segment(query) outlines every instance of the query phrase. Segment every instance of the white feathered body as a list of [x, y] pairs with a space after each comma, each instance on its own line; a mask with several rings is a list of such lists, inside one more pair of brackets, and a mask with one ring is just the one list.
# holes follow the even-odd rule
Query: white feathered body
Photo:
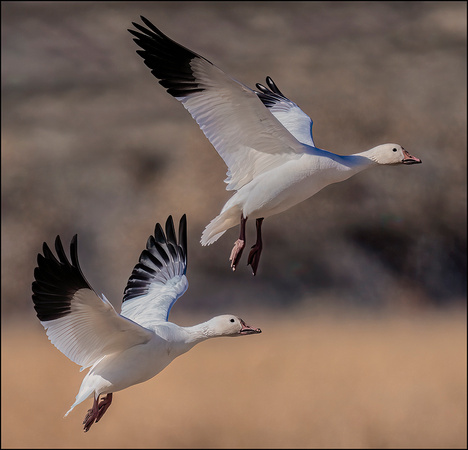
[[227, 202], [218, 216], [210, 222], [203, 233], [202, 240], [202, 245], [208, 245], [214, 242], [228, 229], [238, 224], [241, 212], [244, 217], [257, 218], [266, 218], [284, 211], [314, 195], [323, 188], [331, 184], [343, 181], [374, 163], [370, 159], [358, 156], [342, 156], [311, 147], [303, 154], [291, 156], [289, 160], [283, 164], [259, 175], [247, 184], [241, 187]]
[[236, 191], [222, 209], [221, 213], [207, 225], [200, 240], [203, 246], [214, 242], [228, 229], [239, 223], [244, 227], [246, 218], [265, 218], [284, 211], [312, 196], [329, 184], [343, 181], [374, 163], [383, 164], [420, 163], [420, 159], [410, 156], [401, 146], [394, 144], [383, 144], [365, 152], [347, 156], [342, 156], [319, 149], [315, 145], [312, 133], [313, 120], [293, 102], [284, 96], [270, 77], [266, 78], [268, 88], [257, 82], [257, 90], [253, 90], [228, 75], [205, 58], [170, 39], [149, 21], [141, 17], [146, 27], [133, 22], [138, 31], [128, 30], [136, 37], [135, 42], [141, 48], [138, 53], [162, 86], [187, 109], [227, 166], [226, 190]]
[[142, 344], [136, 345], [122, 352], [117, 352], [105, 356], [95, 363], [84, 378], [74, 403], [66, 415], [77, 405], [93, 395], [113, 393], [146, 381], [152, 378], [160, 372], [176, 358], [191, 349], [198, 341], [188, 342], [183, 328], [169, 322], [163, 322], [154, 326], [154, 334], [149, 342]]

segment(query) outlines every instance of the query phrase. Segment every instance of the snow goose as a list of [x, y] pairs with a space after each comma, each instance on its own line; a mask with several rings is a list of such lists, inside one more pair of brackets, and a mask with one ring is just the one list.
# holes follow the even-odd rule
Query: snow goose
[[178, 356], [188, 351], [195, 345], [209, 338], [221, 336], [239, 336], [261, 333], [260, 329], [248, 326], [243, 320], [233, 315], [221, 315], [201, 324], [188, 327], [181, 327], [167, 320], [172, 306], [188, 287], [186, 275], [187, 257], [186, 215], [180, 219], [178, 243], [171, 215], [166, 221], [165, 234], [160, 224], [156, 225], [154, 235], [149, 237], [124, 291], [121, 313], [117, 313], [105, 296], [98, 296], [87, 281], [80, 268], [77, 251], [77, 235], [73, 237], [70, 246], [71, 263], [66, 257], [59, 235], [55, 242], [56, 258], [45, 242], [43, 246], [43, 255], [38, 253], [38, 265], [34, 272], [35, 280], [32, 285], [34, 306], [38, 317], [52, 343], [72, 361], [82, 366], [81, 370], [91, 367], [82, 383], [75, 402], [65, 416], [77, 405], [93, 395], [94, 401], [83, 422], [85, 432], [89, 430], [93, 423], [99, 421], [111, 404], [113, 393], [150, 379], [159, 373]]
[[240, 234], [230, 255], [231, 267], [235, 270], [245, 246], [245, 228], [248, 217], [256, 218], [257, 239], [249, 254], [248, 263], [256, 275], [262, 249], [261, 229], [264, 218], [284, 211], [315, 194], [327, 185], [345, 180], [364, 169], [380, 164], [387, 165], [422, 163], [420, 159], [412, 156], [400, 145], [391, 143], [377, 146], [369, 150], [347, 156], [338, 155], [315, 147], [312, 133], [312, 120], [293, 102], [284, 96], [270, 77], [266, 78], [267, 87], [257, 83], [257, 90], [253, 90], [232, 78], [203, 57], [180, 45], [165, 35], [148, 20], [140, 16], [146, 27], [132, 22], [137, 31], [127, 30], [136, 37], [134, 41], [143, 50], [136, 50], [161, 85], [187, 109], [227, 165], [226, 189], [236, 191], [223, 207], [220, 214], [209, 223], [202, 234], [201, 245], [209, 245], [219, 239], [226, 231], [240, 222]]

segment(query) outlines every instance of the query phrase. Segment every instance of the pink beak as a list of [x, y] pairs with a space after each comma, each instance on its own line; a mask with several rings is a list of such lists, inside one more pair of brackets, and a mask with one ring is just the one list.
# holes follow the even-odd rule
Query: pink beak
[[403, 148], [404, 158], [402, 161], [403, 164], [415, 164], [422, 163], [421, 159], [415, 157], [411, 155], [404, 149]]
[[240, 334], [242, 335], [255, 334], [261, 333], [261, 329], [257, 328], [254, 328], [247, 325], [246, 324], [243, 320], [239, 318], [239, 319], [241, 323], [242, 327], [239, 333]]

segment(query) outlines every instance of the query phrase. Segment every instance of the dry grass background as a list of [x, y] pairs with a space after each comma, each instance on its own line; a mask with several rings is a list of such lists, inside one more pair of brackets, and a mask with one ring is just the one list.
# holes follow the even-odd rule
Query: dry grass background
[[261, 335], [242, 338], [213, 340], [203, 343], [176, 360], [155, 379], [115, 394], [113, 404], [102, 420], [86, 434], [81, 430], [81, 422], [92, 400], [80, 405], [66, 418], [62, 418], [74, 399], [83, 375], [77, 367], [52, 347], [39, 328], [26, 323], [2, 329], [2, 448], [467, 448], [466, 426], [466, 324], [464, 313], [424, 313], [403, 317], [364, 317], [297, 312], [286, 317], [268, 316], [258, 311], [251, 313], [252, 323], [263, 328]]
[[[2, 2], [2, 247], [2, 447], [449, 447], [466, 447], [466, 2], [106, 2]], [[374, 169], [325, 190], [287, 212], [268, 219], [264, 227], [265, 249], [258, 275], [254, 279], [246, 266], [232, 274], [227, 259], [238, 230], [231, 230], [212, 247], [202, 248], [198, 241], [204, 227], [217, 213], [229, 195], [224, 189], [225, 166], [186, 111], [158, 85], [135, 52], [136, 47], [126, 29], [143, 14], [173, 38], [205, 56], [235, 78], [252, 87], [270, 74], [284, 93], [314, 119], [314, 139], [318, 146], [346, 155], [386, 142], [396, 141], [424, 162], [419, 166]], [[186, 326], [220, 313], [232, 312], [264, 330], [262, 336], [206, 342], [176, 361], [155, 379], [116, 395], [115, 403], [98, 426], [85, 436], [79, 428], [88, 404], [79, 406], [67, 419], [61, 419], [77, 392], [83, 374], [48, 342], [31, 306], [31, 285], [37, 252], [60, 233], [65, 242], [78, 232], [80, 262], [92, 286], [117, 306], [131, 270], [156, 221], [187, 213], [189, 230], [189, 290], [171, 312], [171, 320]]]

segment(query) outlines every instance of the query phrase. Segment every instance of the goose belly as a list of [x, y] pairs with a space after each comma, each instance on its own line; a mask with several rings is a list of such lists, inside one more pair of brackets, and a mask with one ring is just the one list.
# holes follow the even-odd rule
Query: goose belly
[[322, 189], [330, 184], [338, 182], [350, 177], [354, 173], [349, 170], [341, 170], [334, 167], [304, 167], [300, 160], [291, 162], [263, 174], [239, 190], [238, 194], [244, 196], [243, 209], [244, 217], [267, 217], [282, 212], [314, 195]]
[[83, 381], [83, 385], [93, 385], [96, 392], [103, 394], [114, 392], [125, 389], [133, 385], [141, 383], [150, 379], [156, 375], [161, 371], [174, 359], [166, 349], [159, 349], [155, 350], [151, 345], [145, 344], [141, 344], [130, 348], [122, 352], [108, 355], [101, 359], [90, 371]]

